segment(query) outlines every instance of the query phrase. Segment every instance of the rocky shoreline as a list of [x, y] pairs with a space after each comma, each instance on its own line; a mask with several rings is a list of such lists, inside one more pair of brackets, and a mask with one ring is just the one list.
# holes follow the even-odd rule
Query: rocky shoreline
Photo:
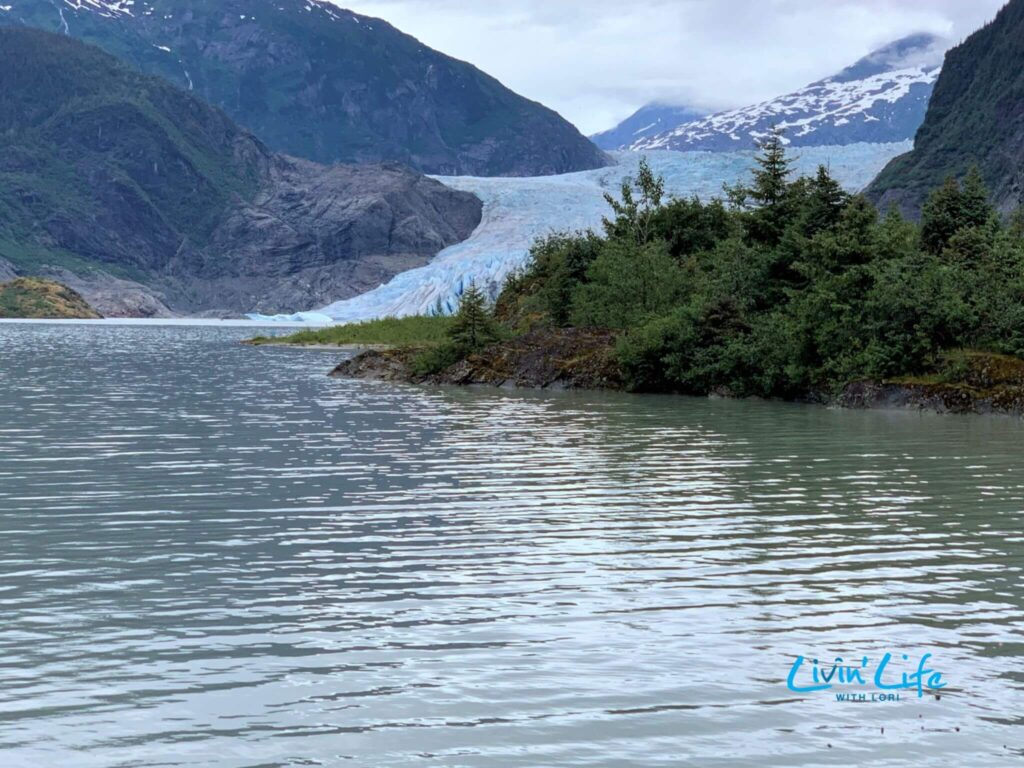
[[[418, 375], [412, 366], [419, 349], [369, 348], [340, 363], [329, 375], [333, 377], [432, 385], [480, 385], [508, 388], [604, 390], [626, 391], [626, 384], [614, 356], [615, 333], [590, 329], [537, 329], [514, 339], [496, 344], [436, 374]], [[1024, 361], [995, 354], [965, 353], [956, 380], [944, 380], [938, 376], [919, 379], [850, 382], [835, 396], [815, 395], [805, 402], [851, 409], [885, 409], [914, 410], [950, 414], [991, 414], [1024, 416]]]
[[469, 357], [438, 373], [420, 376], [414, 372], [412, 362], [420, 351], [416, 349], [379, 349], [367, 350], [339, 364], [329, 375], [337, 377], [437, 385], [476, 385], [544, 389], [622, 390], [626, 387], [614, 356], [615, 334], [611, 331], [569, 328], [536, 330], [510, 340], [498, 343]]
[[970, 352], [962, 360], [963, 369], [954, 380], [943, 380], [937, 377], [921, 380], [897, 380], [881, 382], [861, 381], [848, 384], [836, 399], [836, 405], [848, 408], [908, 409], [953, 414], [991, 414], [1024, 416], [1024, 361], [1005, 356]]

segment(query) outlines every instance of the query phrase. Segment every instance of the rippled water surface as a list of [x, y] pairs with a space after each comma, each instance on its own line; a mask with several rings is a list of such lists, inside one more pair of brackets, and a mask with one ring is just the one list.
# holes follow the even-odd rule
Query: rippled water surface
[[[849, 412], [776, 404], [615, 395], [433, 390], [327, 379], [336, 352], [242, 348], [243, 328], [0, 324], [0, 766], [475, 766], [1006, 766], [1022, 764], [1024, 701], [1024, 425], [1013, 419]], [[879, 658], [884, 652], [932, 655], [948, 682], [940, 698], [905, 693], [898, 703], [838, 703], [832, 694], [788, 691], [785, 680], [794, 658]]]

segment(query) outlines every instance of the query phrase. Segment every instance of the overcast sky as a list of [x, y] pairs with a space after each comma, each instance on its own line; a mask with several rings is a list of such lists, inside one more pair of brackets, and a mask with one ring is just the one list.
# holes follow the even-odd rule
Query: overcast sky
[[879, 46], [913, 32], [930, 31], [958, 41], [992, 17], [1006, 0], [333, 0], [350, 10], [384, 19], [436, 49], [476, 65], [521, 94], [554, 108], [588, 134], [608, 128], [648, 101], [660, 100], [712, 109], [742, 106], [777, 96], [834, 73]]

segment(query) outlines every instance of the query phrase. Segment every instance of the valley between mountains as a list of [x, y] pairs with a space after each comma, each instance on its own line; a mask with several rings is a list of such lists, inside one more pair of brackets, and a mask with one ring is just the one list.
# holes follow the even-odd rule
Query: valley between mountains
[[[933, 126], [947, 125], [952, 85], [970, 65], [958, 62], [952, 75], [941, 76], [945, 40], [930, 34], [912, 34], [873, 51], [829, 77], [763, 103], [714, 113], [684, 104], [653, 103], [589, 141], [556, 113], [515, 93], [476, 68], [433, 50], [388, 24], [317, 0], [199, 2], [195, 0], [12, 0], [0, 8], [0, 215], [0, 276], [40, 276], [67, 284], [103, 315], [145, 317], [200, 316], [352, 321], [455, 309], [466, 286], [476, 284], [495, 299], [505, 278], [525, 265], [532, 242], [552, 232], [594, 229], [606, 212], [605, 196], [646, 157], [664, 177], [667, 194], [711, 200], [750, 172], [757, 143], [780, 127], [800, 174], [825, 164], [849, 193], [863, 190], [887, 167], [868, 192], [883, 208], [896, 201], [911, 218], [920, 213], [922, 182], [935, 187], [946, 163], [961, 176], [976, 157], [1007, 212], [1015, 206], [1013, 173], [974, 146], [986, 132], [960, 139], [973, 152], [951, 158]], [[974, 55], [966, 44], [951, 54], [957, 62]]]

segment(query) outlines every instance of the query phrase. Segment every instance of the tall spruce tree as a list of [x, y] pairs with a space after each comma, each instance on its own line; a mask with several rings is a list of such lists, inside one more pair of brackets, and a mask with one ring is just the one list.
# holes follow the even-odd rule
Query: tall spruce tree
[[961, 228], [968, 227], [982, 227], [990, 224], [996, 213], [994, 206], [990, 203], [990, 194], [978, 166], [974, 164], [968, 172], [961, 186], [961, 213], [962, 221]]
[[470, 352], [481, 348], [498, 340], [499, 336], [498, 325], [490, 313], [484, 293], [474, 283], [470, 283], [462, 295], [459, 306], [448, 333], [449, 339], [461, 352]]
[[782, 203], [787, 199], [788, 185], [788, 178], [792, 173], [791, 162], [786, 155], [784, 139], [784, 130], [776, 127], [768, 138], [758, 144], [760, 153], [755, 159], [758, 166], [753, 172], [754, 183], [749, 195], [752, 200], [761, 207], [773, 207]]
[[809, 181], [804, 226], [805, 234], [809, 236], [832, 228], [837, 225], [850, 197], [832, 176], [826, 166], [819, 165], [816, 176]]
[[760, 153], [756, 158], [757, 167], [753, 170], [753, 185], [746, 190], [746, 198], [754, 207], [750, 225], [750, 234], [755, 241], [771, 246], [779, 243], [792, 217], [789, 177], [792, 173], [791, 162], [786, 154], [783, 129], [775, 128], [769, 137], [759, 144]]
[[924, 248], [933, 255], [940, 255], [962, 225], [963, 197], [960, 185], [955, 176], [948, 176], [941, 187], [933, 192], [928, 198], [922, 209], [921, 230], [921, 241]]

